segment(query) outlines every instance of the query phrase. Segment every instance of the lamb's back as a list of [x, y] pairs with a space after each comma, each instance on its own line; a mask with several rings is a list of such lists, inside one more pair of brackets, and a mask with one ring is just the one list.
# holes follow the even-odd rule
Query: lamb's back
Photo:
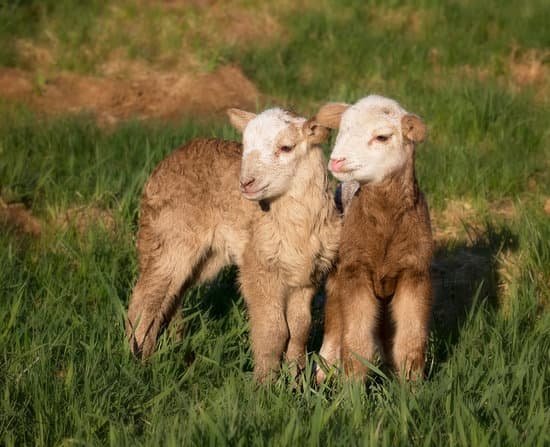
[[182, 225], [184, 229], [194, 230], [198, 227], [210, 227], [220, 222], [230, 223], [244, 215], [253, 214], [247, 211], [253, 208], [253, 204], [242, 197], [239, 190], [239, 180], [242, 146], [236, 142], [214, 139], [195, 139], [174, 151], [159, 163], [148, 180], [144, 188], [141, 203], [141, 224], [153, 224], [162, 215], [166, 217], [159, 222], [167, 222], [171, 225]]

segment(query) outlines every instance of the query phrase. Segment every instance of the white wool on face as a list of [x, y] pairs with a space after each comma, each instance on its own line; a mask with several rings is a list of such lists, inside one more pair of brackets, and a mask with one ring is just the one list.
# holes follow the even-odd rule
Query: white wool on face
[[346, 139], [363, 136], [370, 130], [391, 126], [400, 129], [402, 117], [408, 113], [396, 102], [391, 99], [376, 95], [371, 95], [364, 98], [348, 108], [342, 116], [339, 132], [336, 141], [340, 139]]
[[303, 118], [292, 116], [287, 112], [279, 108], [273, 108], [262, 112], [249, 122], [243, 133], [243, 158], [256, 151], [259, 151], [259, 159], [264, 163], [271, 163], [276, 149], [277, 141], [279, 134], [291, 124], [302, 125], [306, 120]]
[[[345, 166], [348, 172], [335, 174], [336, 177], [343, 181], [354, 180], [361, 182], [378, 181], [396, 169], [404, 163], [406, 155], [401, 149], [402, 139], [401, 120], [407, 113], [397, 102], [391, 99], [375, 95], [371, 95], [362, 99], [350, 107], [343, 113], [337, 138], [331, 155], [331, 159], [345, 159]], [[384, 144], [373, 140], [378, 135], [391, 135], [390, 140]]]

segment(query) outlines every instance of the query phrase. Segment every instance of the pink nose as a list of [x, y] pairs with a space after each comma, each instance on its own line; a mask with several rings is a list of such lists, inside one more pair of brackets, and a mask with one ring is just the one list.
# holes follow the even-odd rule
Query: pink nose
[[338, 159], [332, 159], [330, 160], [329, 169], [333, 172], [340, 172], [343, 170], [344, 164], [346, 160], [345, 158], [342, 158]]

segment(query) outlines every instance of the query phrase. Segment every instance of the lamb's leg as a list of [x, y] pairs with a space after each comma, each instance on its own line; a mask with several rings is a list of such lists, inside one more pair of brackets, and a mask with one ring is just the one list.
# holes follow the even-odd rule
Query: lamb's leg
[[393, 362], [402, 377], [408, 379], [418, 379], [422, 377], [424, 368], [426, 348], [428, 338], [431, 307], [431, 284], [429, 275], [423, 276], [404, 276], [399, 280], [394, 298], [391, 305], [392, 316], [396, 326], [392, 352]]
[[182, 288], [189, 285], [193, 272], [201, 257], [201, 253], [187, 251], [183, 253], [173, 249], [169, 252], [160, 254], [155, 259], [151, 259], [148, 266], [142, 271], [134, 289], [129, 304], [126, 330], [130, 345], [133, 354], [145, 359], [151, 355], [155, 348], [157, 338], [162, 328], [168, 324], [176, 309], [180, 295], [184, 292]]
[[377, 301], [371, 289], [368, 285], [361, 285], [356, 282], [354, 290], [348, 289], [348, 293], [345, 297], [345, 304], [342, 308], [344, 328], [343, 333], [342, 359], [346, 374], [354, 379], [363, 380], [368, 370], [365, 361], [373, 362], [376, 351], [376, 330], [378, 323], [378, 314], [379, 310]]
[[296, 365], [299, 371], [305, 367], [305, 359], [308, 339], [311, 326], [311, 304], [315, 291], [313, 288], [299, 288], [291, 291], [288, 298], [286, 312], [286, 318], [290, 336], [286, 352], [286, 360]]
[[247, 305], [249, 315], [251, 340], [254, 357], [254, 376], [260, 383], [273, 379], [273, 374], [279, 370], [281, 360], [289, 338], [289, 331], [286, 320], [284, 308], [285, 291], [281, 283], [273, 274], [254, 268], [249, 270], [242, 265], [240, 275], [241, 288]]
[[[343, 323], [343, 318], [341, 306], [341, 298], [338, 291], [333, 287], [334, 283], [333, 277], [329, 277], [326, 287], [327, 295], [324, 316], [324, 327], [323, 342], [320, 351], [320, 355], [325, 362], [327, 366], [338, 366], [341, 358]], [[316, 373], [316, 379], [319, 384], [326, 378], [326, 374], [319, 366]]]

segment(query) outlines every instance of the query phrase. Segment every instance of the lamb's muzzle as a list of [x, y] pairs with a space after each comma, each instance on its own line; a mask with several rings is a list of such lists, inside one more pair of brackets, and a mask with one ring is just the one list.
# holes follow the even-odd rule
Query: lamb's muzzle
[[346, 159], [344, 158], [331, 158], [329, 164], [329, 170], [334, 173], [343, 172], [345, 171], [345, 165]]

